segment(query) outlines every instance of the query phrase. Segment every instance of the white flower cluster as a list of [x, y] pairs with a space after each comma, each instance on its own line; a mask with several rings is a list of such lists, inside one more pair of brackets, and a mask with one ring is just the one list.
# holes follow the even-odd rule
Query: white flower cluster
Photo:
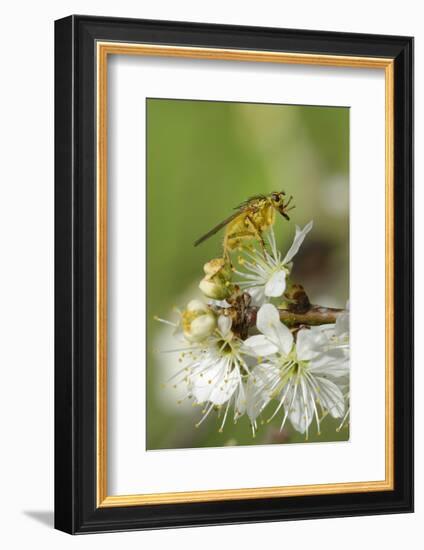
[[325, 325], [302, 329], [297, 332], [295, 341], [292, 333], [280, 320], [277, 308], [271, 304], [264, 304], [260, 309], [257, 316], [257, 328], [261, 334], [249, 337], [243, 344], [263, 358], [253, 370], [247, 382], [248, 405], [247, 410], [252, 426], [256, 429], [256, 418], [273, 399], [278, 402], [270, 420], [283, 408], [284, 413], [281, 425], [282, 430], [288, 417], [294, 429], [308, 436], [308, 428], [315, 417], [319, 433], [321, 416], [328, 413], [335, 418], [343, 418], [345, 414], [345, 398], [342, 391], [348, 382], [349, 357], [346, 343], [340, 343], [339, 335], [344, 328], [345, 319], [339, 317], [334, 325]]
[[[244, 257], [239, 259], [240, 269], [235, 272], [239, 280], [233, 284], [248, 294], [257, 310], [255, 332], [243, 339], [232, 326], [231, 307], [226, 301], [207, 304], [199, 300], [192, 300], [181, 314], [174, 334], [182, 336], [184, 344], [174, 351], [180, 354], [181, 369], [172, 377], [174, 385], [184, 384], [187, 389], [185, 397], [202, 406], [203, 411], [197, 427], [214, 411], [218, 411], [222, 430], [230, 413], [235, 423], [243, 414], [248, 416], [254, 435], [258, 427], [258, 418], [263, 414], [267, 422], [281, 414], [280, 429], [284, 427], [288, 418], [294, 429], [308, 437], [309, 428], [314, 418], [319, 432], [322, 419], [328, 414], [344, 423], [348, 415], [349, 357], [349, 313], [340, 314], [334, 324], [298, 328], [292, 331], [280, 319], [280, 311], [273, 302], [283, 297], [294, 258], [312, 225], [312, 221], [301, 230], [297, 227], [293, 243], [283, 259], [277, 248], [274, 233], [270, 231], [268, 238], [268, 250], [244, 250]], [[220, 289], [229, 288], [229, 283], [223, 278], [222, 265], [208, 263], [205, 270], [208, 285], [219, 285]], [[201, 288], [207, 286], [203, 279]], [[269, 408], [270, 412], [267, 416], [264, 411]]]

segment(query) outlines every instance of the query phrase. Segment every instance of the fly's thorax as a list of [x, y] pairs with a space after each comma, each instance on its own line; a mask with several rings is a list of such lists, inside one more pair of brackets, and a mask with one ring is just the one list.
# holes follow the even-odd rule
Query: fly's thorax
[[275, 210], [271, 202], [272, 201], [267, 200], [258, 210], [253, 212], [251, 215], [252, 220], [256, 227], [262, 232], [266, 230], [274, 224], [275, 218]]
[[261, 239], [262, 233], [269, 229], [274, 224], [275, 218], [275, 209], [269, 199], [264, 199], [248, 207], [227, 226], [224, 241], [224, 248], [228, 250], [233, 250], [239, 248], [247, 241], [254, 239]]

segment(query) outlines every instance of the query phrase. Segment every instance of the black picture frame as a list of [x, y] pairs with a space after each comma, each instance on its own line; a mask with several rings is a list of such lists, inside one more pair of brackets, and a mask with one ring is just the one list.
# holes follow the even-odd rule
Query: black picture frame
[[[234, 26], [82, 16], [75, 15], [55, 21], [55, 528], [72, 534], [145, 529], [396, 513], [413, 511], [413, 39], [409, 37]], [[394, 308], [395, 316], [394, 365], [394, 490], [387, 491], [140, 506], [96, 507], [96, 267], [96, 160], [95, 45], [98, 40], [242, 49], [385, 58], [394, 59]]]

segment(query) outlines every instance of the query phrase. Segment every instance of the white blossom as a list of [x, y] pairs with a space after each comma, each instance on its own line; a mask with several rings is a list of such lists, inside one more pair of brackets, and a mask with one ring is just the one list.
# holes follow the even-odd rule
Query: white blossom
[[233, 405], [234, 411], [233, 417], [235, 421], [245, 413], [246, 407], [245, 386], [244, 379], [249, 373], [249, 368], [246, 361], [246, 355], [251, 352], [245, 349], [241, 340], [235, 336], [231, 329], [231, 318], [221, 314], [218, 319], [217, 326], [212, 334], [206, 339], [181, 348], [166, 351], [180, 353], [180, 361], [184, 366], [171, 378], [175, 385], [182, 383], [186, 384], [187, 390], [186, 398], [194, 399], [194, 404], [203, 404], [203, 415], [196, 426], [200, 425], [209, 415], [212, 410], [217, 409], [223, 414], [220, 431], [222, 430], [227, 418], [230, 407]]
[[244, 342], [254, 353], [263, 357], [263, 361], [253, 369], [247, 387], [248, 412], [253, 428], [256, 429], [256, 418], [273, 398], [279, 402], [269, 421], [283, 408], [284, 412], [280, 428], [282, 430], [288, 417], [294, 429], [308, 436], [308, 430], [312, 420], [316, 419], [318, 430], [320, 430], [320, 416], [327, 412], [335, 418], [343, 418], [345, 411], [345, 400], [339, 382], [348, 373], [348, 362], [344, 351], [336, 347], [332, 348], [328, 346], [328, 335], [319, 327], [298, 330], [295, 343], [292, 332], [280, 320], [277, 308], [271, 304], [264, 304], [257, 313], [257, 328], [261, 334], [252, 336]]
[[299, 250], [306, 236], [313, 226], [312, 220], [302, 229], [296, 226], [295, 236], [292, 244], [284, 258], [277, 248], [276, 241], [273, 229], [270, 230], [267, 239], [267, 243], [270, 251], [255, 249], [250, 252], [246, 250], [245, 254], [248, 259], [241, 257], [238, 262], [244, 267], [245, 271], [236, 271], [236, 274], [240, 276], [242, 280], [236, 283], [251, 295], [253, 305], [260, 305], [272, 298], [281, 297], [286, 288], [286, 277], [290, 273], [292, 260]]

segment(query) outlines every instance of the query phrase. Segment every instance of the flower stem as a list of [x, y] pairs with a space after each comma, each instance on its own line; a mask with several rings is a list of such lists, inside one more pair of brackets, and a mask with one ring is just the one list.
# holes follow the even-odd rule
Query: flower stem
[[[346, 310], [341, 309], [331, 308], [311, 304], [309, 309], [305, 312], [301, 313], [297, 313], [286, 309], [279, 309], [280, 320], [286, 325], [290, 327], [294, 327], [302, 325], [312, 326], [335, 323], [339, 315]], [[258, 308], [251, 307], [249, 313], [249, 325], [252, 326], [256, 324], [256, 316]]]
[[[301, 285], [292, 285], [296, 292], [291, 293], [287, 306], [278, 308], [281, 322], [290, 328], [294, 328], [302, 326], [314, 326], [335, 323], [339, 315], [345, 312], [345, 309], [340, 309], [311, 304], [306, 293]], [[259, 307], [250, 305], [250, 297], [248, 293], [244, 292], [236, 297], [231, 304], [232, 307], [225, 309], [225, 315], [230, 316], [233, 320], [233, 330], [243, 339], [247, 338], [248, 330], [256, 325], [256, 318]], [[219, 314], [223, 312], [223, 308], [216, 307], [212, 308]]]

